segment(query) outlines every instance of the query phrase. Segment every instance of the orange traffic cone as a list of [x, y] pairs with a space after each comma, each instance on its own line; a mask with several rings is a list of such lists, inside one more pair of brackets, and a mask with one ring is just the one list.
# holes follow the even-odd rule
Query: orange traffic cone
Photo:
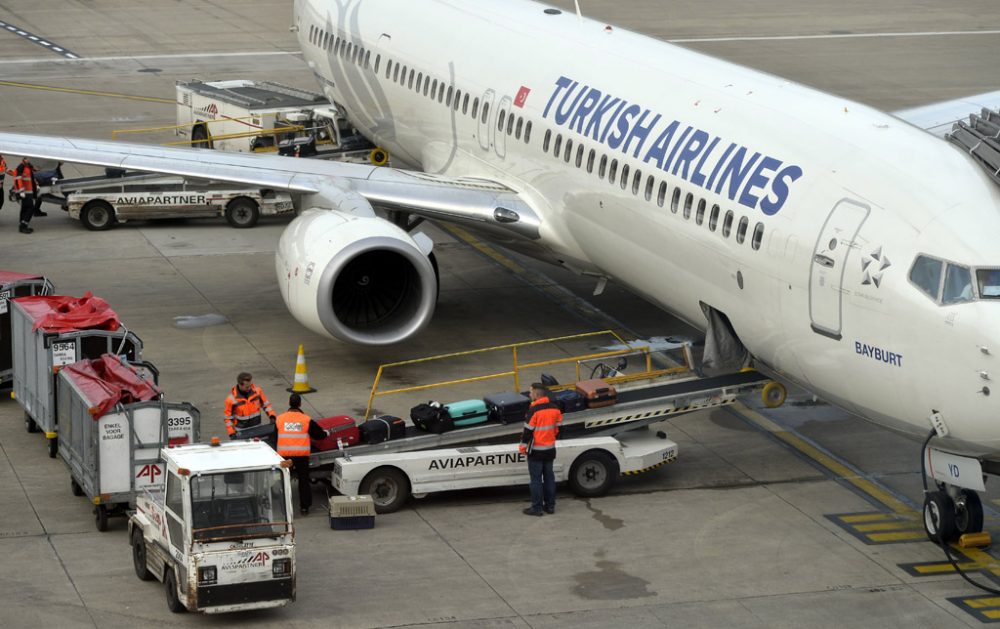
[[293, 385], [291, 388], [285, 389], [289, 392], [302, 394], [315, 392], [317, 390], [310, 387], [307, 372], [307, 368], [304, 353], [303, 345], [299, 344], [295, 369]]

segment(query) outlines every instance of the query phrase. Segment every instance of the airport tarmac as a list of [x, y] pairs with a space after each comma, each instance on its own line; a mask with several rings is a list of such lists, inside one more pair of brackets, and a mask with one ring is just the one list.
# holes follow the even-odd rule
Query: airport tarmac
[[[85, 499], [71, 496], [65, 465], [46, 456], [43, 437], [25, 432], [18, 403], [0, 399], [0, 605], [4, 627], [282, 626], [309, 627], [853, 627], [974, 627], [1000, 618], [1000, 601], [961, 581], [920, 527], [919, 446], [796, 392], [782, 409], [764, 411], [755, 398], [734, 407], [676, 417], [662, 426], [681, 448], [678, 462], [642, 476], [625, 478], [608, 497], [582, 501], [560, 491], [557, 515], [529, 519], [520, 515], [527, 489], [457, 492], [418, 500], [399, 513], [381, 516], [372, 531], [334, 532], [320, 509], [297, 521], [298, 601], [284, 609], [213, 617], [170, 614], [160, 585], [135, 579], [123, 519], [99, 534]], [[252, 230], [232, 230], [220, 220], [125, 225], [107, 232], [89, 232], [51, 205], [31, 236], [17, 233], [15, 210], [9, 200], [0, 213], [0, 268], [47, 275], [65, 295], [91, 291], [108, 300], [144, 341], [145, 357], [157, 364], [168, 399], [192, 401], [202, 412], [202, 435], [223, 434], [222, 403], [238, 371], [249, 370], [279, 407], [291, 381], [297, 344], [305, 344], [314, 393], [306, 399], [310, 413], [362, 413], [379, 363], [614, 327], [642, 337], [696, 333], [614, 285], [595, 298], [591, 282], [435, 229], [442, 283], [437, 315], [425, 333], [397, 348], [357, 348], [308, 333], [286, 313], [274, 276], [273, 249], [287, 219], [267, 220]], [[315, 88], [288, 29], [292, 2], [267, 0], [83, 2], [13, 0], [2, 4], [0, 32], [0, 130], [110, 138], [112, 130], [173, 124], [173, 81], [244, 77]], [[849, 1], [763, 0], [755, 3], [633, 0], [580, 0], [586, 14], [890, 110], [998, 88], [1000, 68], [987, 62], [1000, 52], [1000, 6], [988, 0], [961, 0], [934, 6], [920, 0]], [[1000, 564], [990, 551], [965, 551], [962, 562], [981, 581], [1000, 587]], [[175, 318], [208, 314], [226, 317], [220, 325], [178, 328]], [[995, 488], [984, 494], [988, 530], [998, 533]], [[385, 399], [379, 410], [403, 414], [408, 405]], [[507, 366], [483, 360], [482, 370]], [[67, 165], [67, 177], [84, 172]]]

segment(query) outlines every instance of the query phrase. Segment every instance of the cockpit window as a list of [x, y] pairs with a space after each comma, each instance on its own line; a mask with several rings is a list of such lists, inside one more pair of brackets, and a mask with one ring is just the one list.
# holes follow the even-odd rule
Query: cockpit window
[[938, 297], [944, 263], [940, 260], [935, 259], [925, 256], [918, 256], [910, 272], [910, 279], [919, 289], [925, 293], [932, 299], [936, 301]]
[[983, 299], [1000, 299], [1000, 269], [978, 269], [976, 272], [979, 296]]
[[966, 267], [951, 264], [947, 264], [944, 287], [942, 298], [942, 304], [951, 304], [972, 301], [973, 297], [971, 275], [970, 270]]

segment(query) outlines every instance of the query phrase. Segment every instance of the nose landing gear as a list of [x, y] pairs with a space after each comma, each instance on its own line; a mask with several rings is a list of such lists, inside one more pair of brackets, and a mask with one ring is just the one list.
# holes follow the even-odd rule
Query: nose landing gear
[[938, 490], [926, 493], [923, 508], [923, 520], [925, 532], [930, 540], [939, 544], [953, 542], [966, 533], [977, 533], [982, 531], [984, 518], [981, 500], [977, 492], [959, 488], [938, 482]]

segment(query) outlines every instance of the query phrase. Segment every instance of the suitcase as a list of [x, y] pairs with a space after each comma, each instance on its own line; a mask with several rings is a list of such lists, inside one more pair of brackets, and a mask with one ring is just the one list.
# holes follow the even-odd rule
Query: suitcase
[[576, 390], [585, 397], [588, 408], [597, 408], [609, 406], [615, 404], [617, 400], [617, 394], [614, 386], [601, 379], [591, 379], [576, 382]]
[[369, 444], [374, 444], [381, 443], [388, 440], [395, 440], [405, 437], [405, 421], [400, 418], [386, 415], [374, 418], [363, 423], [359, 426], [359, 430], [362, 442]]
[[480, 399], [471, 399], [449, 404], [444, 407], [444, 410], [450, 418], [454, 427], [459, 428], [472, 426], [484, 423], [488, 420], [488, 411], [486, 403]]
[[349, 416], [343, 415], [312, 420], [324, 430], [332, 430], [331, 434], [321, 440], [311, 439], [311, 447], [313, 451], [325, 451], [338, 449], [338, 438], [347, 447], [359, 443], [360, 435], [355, 419]]
[[550, 396], [550, 401], [558, 406], [563, 413], [569, 413], [584, 410], [587, 408], [586, 398], [579, 392], [575, 390], [562, 390], [564, 391], [552, 392]]
[[489, 410], [489, 416], [491, 420], [506, 424], [525, 421], [530, 402], [530, 398], [521, 393], [513, 392], [502, 392], [485, 396], [484, 401]]
[[261, 424], [237, 431], [233, 439], [240, 440], [250, 440], [257, 439], [267, 443], [272, 449], [277, 450], [277, 430], [275, 424], [266, 422]]
[[416, 427], [422, 430], [438, 434], [449, 431], [454, 427], [450, 418], [438, 401], [425, 404], [420, 404], [410, 409], [410, 417]]

